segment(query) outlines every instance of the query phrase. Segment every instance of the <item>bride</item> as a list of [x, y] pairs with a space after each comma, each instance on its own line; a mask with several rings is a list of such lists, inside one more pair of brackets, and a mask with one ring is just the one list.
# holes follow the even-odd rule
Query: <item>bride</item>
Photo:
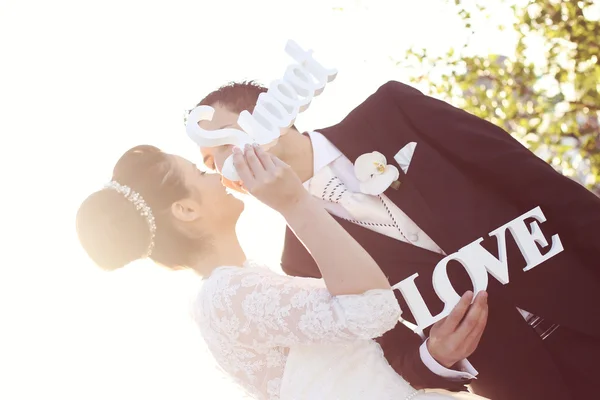
[[[315, 259], [323, 276], [322, 280], [284, 276], [246, 261], [235, 234], [235, 223], [243, 208], [242, 203], [225, 192], [218, 175], [205, 174], [189, 161], [151, 146], [138, 146], [126, 152], [116, 164], [111, 182], [103, 189], [94, 193], [83, 202], [77, 214], [77, 231], [81, 244], [92, 259], [103, 269], [113, 270], [145, 256], [169, 268], [191, 268], [204, 277], [203, 285], [194, 306], [194, 315], [209, 348], [222, 368], [252, 396], [258, 399], [307, 399], [450, 400], [455, 396], [415, 390], [389, 366], [378, 344], [372, 340], [396, 326], [401, 312], [387, 279], [374, 261], [304, 189], [299, 179], [285, 163], [258, 148], [234, 149], [234, 161], [247, 192], [281, 214]], [[356, 363], [338, 363], [352, 358]]]

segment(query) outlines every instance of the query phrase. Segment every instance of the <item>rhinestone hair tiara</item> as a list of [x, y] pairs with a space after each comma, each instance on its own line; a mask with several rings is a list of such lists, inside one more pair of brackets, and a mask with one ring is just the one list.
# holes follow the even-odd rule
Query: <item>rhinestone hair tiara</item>
[[122, 195], [135, 206], [137, 211], [145, 218], [150, 232], [150, 243], [146, 252], [144, 258], [150, 257], [154, 247], [154, 241], [156, 230], [155, 220], [151, 208], [146, 203], [141, 195], [127, 186], [121, 184], [116, 181], [111, 181], [104, 187], [114, 190]]

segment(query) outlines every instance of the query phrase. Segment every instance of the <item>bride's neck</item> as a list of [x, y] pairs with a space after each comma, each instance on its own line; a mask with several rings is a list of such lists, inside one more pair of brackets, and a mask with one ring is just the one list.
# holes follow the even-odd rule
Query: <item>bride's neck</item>
[[215, 268], [222, 266], [242, 266], [246, 259], [245, 255], [239, 243], [236, 232], [215, 236], [211, 239], [211, 243], [201, 252], [192, 268], [200, 275], [206, 277], [210, 275]]

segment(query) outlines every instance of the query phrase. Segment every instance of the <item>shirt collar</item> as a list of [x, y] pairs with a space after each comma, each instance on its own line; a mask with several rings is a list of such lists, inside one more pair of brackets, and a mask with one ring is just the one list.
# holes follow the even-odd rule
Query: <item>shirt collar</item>
[[[313, 153], [313, 176], [319, 173], [322, 169], [330, 164], [338, 158], [343, 155], [341, 151], [323, 135], [321, 133], [313, 131], [307, 133], [311, 141]], [[305, 184], [306, 186], [310, 182], [310, 178]]]

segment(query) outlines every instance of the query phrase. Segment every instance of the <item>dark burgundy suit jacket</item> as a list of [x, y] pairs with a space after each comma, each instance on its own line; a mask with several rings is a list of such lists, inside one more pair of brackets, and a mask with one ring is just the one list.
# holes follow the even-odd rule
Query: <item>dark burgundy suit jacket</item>
[[[523, 273], [525, 263], [514, 241], [507, 237], [510, 283], [504, 286], [489, 276], [489, 320], [479, 347], [469, 359], [479, 372], [478, 378], [469, 383], [476, 393], [494, 399], [568, 399], [573, 396], [560, 365], [547, 350], [537, 334], [525, 322], [515, 307], [524, 309], [598, 342], [600, 335], [600, 313], [588, 309], [600, 305], [600, 199], [579, 184], [559, 174], [500, 128], [452, 106], [424, 95], [412, 87], [392, 81], [381, 87], [337, 125], [318, 130], [333, 143], [352, 161], [364, 153], [377, 151], [385, 155], [389, 163], [394, 163], [394, 155], [409, 142], [417, 142], [416, 148], [407, 175], [399, 167], [401, 185], [397, 190], [390, 188], [384, 193], [396, 204], [449, 255], [482, 236], [484, 247], [497, 256], [496, 243], [488, 233], [539, 205], [548, 220], [540, 225], [547, 238], [558, 233], [566, 250], [531, 270]], [[433, 269], [442, 256], [338, 219], [339, 223], [374, 257], [393, 285], [418, 271], [417, 285], [432, 312], [437, 313], [443, 307], [433, 290], [431, 276]], [[466, 382], [452, 382], [435, 375], [424, 366], [418, 354], [421, 339], [401, 323], [379, 339], [387, 359], [395, 370], [416, 387], [441, 388], [464, 391]], [[282, 268], [288, 275], [320, 277], [319, 270], [311, 257], [288, 229], [282, 259]], [[459, 293], [473, 288], [463, 268], [451, 263], [448, 269], [452, 282]], [[415, 322], [401, 296], [397, 296], [406, 320]]]

